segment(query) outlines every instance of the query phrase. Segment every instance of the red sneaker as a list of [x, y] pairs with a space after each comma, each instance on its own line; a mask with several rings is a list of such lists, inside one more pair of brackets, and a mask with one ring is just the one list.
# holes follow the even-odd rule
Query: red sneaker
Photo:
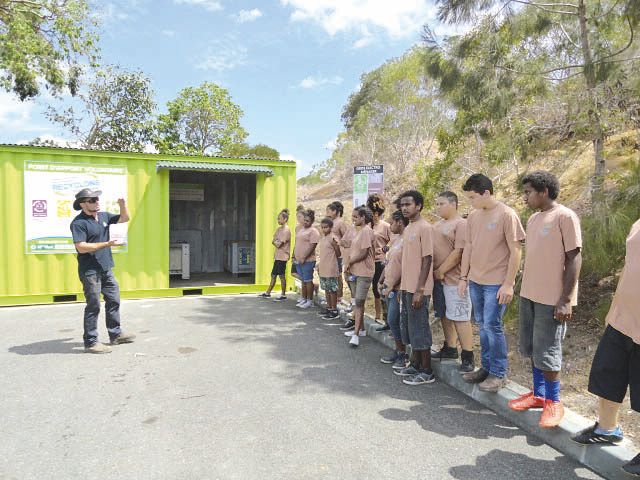
[[558, 426], [561, 422], [564, 415], [564, 408], [562, 402], [556, 402], [549, 400], [545, 400], [544, 405], [543, 411], [540, 419], [539, 426], [542, 428], [554, 428]]
[[516, 411], [526, 411], [533, 408], [543, 408], [545, 402], [543, 398], [537, 397], [534, 396], [533, 392], [529, 392], [515, 399], [509, 401], [508, 404], [509, 408]]

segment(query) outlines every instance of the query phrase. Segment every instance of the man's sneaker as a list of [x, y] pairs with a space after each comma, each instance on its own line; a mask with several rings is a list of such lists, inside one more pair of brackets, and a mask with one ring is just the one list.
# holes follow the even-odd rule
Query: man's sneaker
[[265, 292], [260, 294], [257, 296], [260, 298], [269, 298], [271, 297], [270, 293], [268, 293]]
[[300, 306], [301, 304], [306, 303], [307, 300], [305, 298], [301, 298], [297, 301], [296, 306]]
[[420, 373], [418, 369], [414, 366], [410, 365], [400, 370], [394, 370], [393, 374], [403, 377], [409, 377], [414, 376]]
[[461, 354], [461, 364], [459, 368], [459, 373], [462, 374], [473, 372], [475, 368], [474, 363], [474, 356], [472, 351], [467, 351], [463, 350]]
[[108, 346], [98, 342], [89, 347], [85, 347], [85, 352], [95, 354], [102, 354], [111, 353], [112, 349]]
[[309, 309], [309, 308], [313, 307], [313, 301], [311, 300], [307, 300], [306, 302], [299, 305], [299, 308], [304, 309]]
[[288, 298], [284, 295], [282, 295], [277, 297], [276, 297], [272, 300], [275, 302], [280, 302], [288, 300], [286, 299]]
[[392, 369], [395, 371], [399, 371], [407, 367], [408, 357], [406, 353], [402, 353], [392, 365]]
[[340, 330], [346, 331], [350, 330], [353, 330], [355, 326], [355, 322], [352, 320], [350, 319], [346, 321], [342, 327], [340, 327]]
[[488, 376], [489, 372], [482, 367], [477, 370], [472, 372], [466, 373], [462, 376], [464, 380], [469, 383], [480, 383], [484, 381]]
[[409, 377], [403, 378], [403, 383], [409, 385], [423, 385], [433, 383], [435, 382], [435, 376], [433, 372], [429, 373], [424, 370], [416, 375]]
[[509, 408], [515, 411], [526, 411], [530, 409], [537, 408], [543, 408], [545, 404], [544, 398], [534, 396], [533, 392], [529, 392], [522, 395], [515, 399], [510, 400], [508, 403]]
[[640, 454], [639, 454], [621, 467], [624, 472], [630, 475], [640, 477]]
[[340, 318], [340, 314], [338, 310], [329, 310], [323, 318], [327, 320], [332, 320]]
[[135, 334], [127, 333], [122, 333], [116, 337], [112, 339], [110, 343], [113, 345], [132, 343], [133, 343], [136, 337], [136, 335]]
[[435, 351], [435, 353], [432, 349], [431, 358], [433, 359], [437, 359], [441, 360], [446, 359], [458, 359], [458, 352], [457, 348], [453, 347], [449, 347], [445, 341], [445, 345], [439, 350]]
[[350, 340], [349, 343], [350, 346], [354, 348], [359, 346], [359, 336], [353, 335]]
[[383, 357], [380, 360], [381, 363], [386, 364], [394, 364], [402, 354], [401, 352], [395, 351], [394, 350], [393, 354]]
[[378, 332], [381, 332], [390, 330], [390, 328], [388, 324], [383, 324], [385, 325], [380, 326], [375, 329], [377, 333]]
[[481, 391], [495, 393], [506, 386], [507, 381], [506, 377], [500, 378], [496, 376], [490, 374], [484, 381], [479, 384], [479, 388]]
[[325, 308], [321, 308], [321, 310], [316, 314], [321, 317], [322, 317], [328, 314], [329, 310]]
[[544, 405], [543, 411], [538, 425], [542, 428], [554, 428], [558, 426], [561, 422], [564, 415], [564, 408], [562, 402], [555, 402], [551, 400], [545, 400]]
[[353, 309], [353, 306], [354, 305], [350, 304], [345, 308], [344, 312], [348, 314], [348, 313], [352, 313]]
[[[352, 331], [348, 331], [344, 332], [344, 335], [348, 337], [353, 336], [354, 336], [355, 332], [355, 330], [350, 330]], [[359, 332], [358, 336], [362, 337], [366, 337], [367, 335], [366, 330], [362, 329]]]
[[571, 437], [574, 442], [585, 445], [598, 444], [617, 444], [623, 441], [623, 435], [621, 430], [618, 426], [612, 434], [596, 433], [599, 425], [597, 422], [592, 426], [583, 430]]

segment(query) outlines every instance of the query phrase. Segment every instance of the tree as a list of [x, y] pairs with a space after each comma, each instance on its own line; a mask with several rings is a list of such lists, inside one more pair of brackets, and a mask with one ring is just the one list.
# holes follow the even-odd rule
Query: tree
[[211, 82], [206, 82], [198, 87], [189, 87], [182, 90], [176, 99], [167, 103], [167, 113], [159, 116], [156, 129], [156, 147], [162, 153], [194, 154], [203, 155], [221, 152], [230, 145], [242, 143], [248, 134], [240, 124], [240, 120], [243, 114], [242, 110], [232, 100], [227, 90]]
[[222, 149], [221, 154], [234, 157], [270, 158], [277, 159], [281, 158], [279, 152], [275, 149], [263, 144], [257, 144], [253, 146], [243, 142], [244, 143], [231, 144]]
[[97, 72], [94, 80], [78, 96], [82, 103], [82, 115], [77, 115], [72, 106], [61, 112], [50, 106], [47, 114], [51, 120], [67, 127], [84, 148], [93, 149], [140, 152], [153, 141], [153, 117], [156, 106], [149, 78], [139, 71], [130, 72], [114, 66], [110, 66]]
[[89, 15], [87, 3], [83, 0], [0, 0], [0, 87], [7, 91], [14, 91], [21, 100], [37, 96], [40, 92], [39, 81], [43, 81], [53, 94], [59, 94], [65, 86], [74, 95], [78, 89], [78, 80], [81, 72], [80, 63], [83, 60], [93, 65], [97, 58], [97, 36], [94, 31], [95, 23]]
[[[462, 87], [463, 93], [471, 94], [472, 84], [462, 85], [470, 63], [476, 72], [484, 71], [484, 75], [477, 78], [476, 86], [485, 87], [498, 79], [504, 85], [524, 85], [559, 92], [562, 83], [579, 81], [572, 90], [569, 123], [578, 130], [582, 129], [594, 146], [594, 171], [592, 185], [592, 198], [595, 204], [599, 203], [606, 172], [604, 141], [607, 134], [607, 122], [605, 116], [618, 109], [619, 105], [606, 104], [612, 97], [611, 93], [626, 75], [625, 67], [640, 58], [632, 52], [637, 46], [635, 30], [640, 20], [640, 2], [636, 0], [549, 0], [542, 2], [531, 0], [439, 0], [439, 20], [454, 24], [470, 22], [478, 26], [462, 38], [439, 59], [431, 58], [428, 66], [444, 85], [452, 81]], [[488, 112], [495, 118], [505, 119], [513, 103], [507, 102], [506, 109]], [[436, 48], [428, 29], [426, 36], [432, 51]]]

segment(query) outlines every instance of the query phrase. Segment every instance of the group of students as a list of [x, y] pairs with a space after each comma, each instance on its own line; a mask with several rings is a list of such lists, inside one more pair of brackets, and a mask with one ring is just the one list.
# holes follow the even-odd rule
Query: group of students
[[[458, 212], [458, 195], [446, 190], [436, 198], [436, 213], [441, 219], [432, 225], [422, 215], [424, 199], [421, 193], [412, 189], [399, 195], [388, 223], [382, 220], [386, 209], [380, 196], [371, 196], [366, 204], [353, 209], [351, 226], [342, 220], [344, 208], [339, 201], [329, 204], [319, 229], [314, 227], [315, 213], [299, 208], [292, 271], [303, 283], [298, 309], [313, 307], [315, 269], [326, 294], [327, 308], [319, 313], [325, 319], [339, 318], [338, 306], [343, 290], [343, 275], [353, 300], [353, 316], [341, 328], [354, 348], [364, 336], [364, 307], [370, 288], [374, 293], [376, 318], [384, 317], [385, 324], [377, 329], [389, 330], [397, 345], [392, 355], [380, 359], [409, 385], [423, 385], [436, 381], [431, 366], [431, 358], [458, 359], [458, 341], [462, 349], [459, 369], [465, 381], [478, 384], [480, 391], [496, 392], [506, 385], [508, 353], [502, 318], [514, 292], [523, 246], [526, 250], [520, 290], [519, 327], [519, 353], [531, 359], [533, 390], [509, 402], [511, 410], [542, 409], [539, 425], [544, 428], [558, 427], [565, 413], [559, 394], [563, 339], [577, 301], [582, 245], [580, 222], [575, 212], [557, 202], [560, 188], [557, 178], [547, 171], [535, 171], [521, 180], [525, 204], [535, 212], [528, 218], [526, 234], [516, 210], [495, 199], [492, 180], [482, 174], [471, 175], [462, 189], [473, 209], [465, 219]], [[629, 387], [632, 409], [640, 412], [640, 300], [636, 292], [640, 279], [640, 220], [628, 236], [626, 262], [591, 369], [588, 390], [600, 397], [598, 423], [572, 437], [578, 444], [619, 443], [623, 437], [616, 417]], [[280, 226], [273, 236], [276, 253], [271, 286], [261, 297], [269, 297], [278, 276], [282, 283], [282, 294], [277, 300], [286, 299], [286, 267], [292, 235], [287, 226], [289, 212], [283, 209], [278, 218]], [[444, 346], [433, 350], [428, 304], [432, 303], [435, 317], [441, 321], [445, 337]], [[475, 369], [471, 316], [478, 326], [481, 349], [480, 367]], [[623, 467], [629, 473], [640, 475], [640, 454]]]

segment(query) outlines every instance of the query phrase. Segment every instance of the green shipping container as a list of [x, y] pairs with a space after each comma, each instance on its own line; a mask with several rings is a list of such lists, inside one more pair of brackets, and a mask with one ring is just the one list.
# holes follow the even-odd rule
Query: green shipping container
[[[295, 221], [296, 183], [296, 162], [268, 159], [206, 157], [124, 153], [55, 148], [2, 145], [0, 149], [0, 210], [2, 221], [0, 233], [0, 305], [42, 304], [64, 301], [85, 301], [78, 276], [76, 256], [70, 238], [69, 223], [79, 213], [71, 209], [75, 193], [86, 186], [104, 191], [100, 209], [118, 213], [115, 196], [126, 197], [131, 218], [126, 227], [126, 247], [114, 250], [115, 274], [120, 284], [122, 298], [136, 298], [210, 294], [248, 293], [263, 291], [270, 280], [274, 249], [271, 243], [279, 212], [286, 207], [291, 211], [289, 226], [293, 232]], [[170, 245], [178, 246], [189, 243], [191, 276], [188, 280], [170, 275]], [[230, 267], [232, 257], [241, 265]]]

